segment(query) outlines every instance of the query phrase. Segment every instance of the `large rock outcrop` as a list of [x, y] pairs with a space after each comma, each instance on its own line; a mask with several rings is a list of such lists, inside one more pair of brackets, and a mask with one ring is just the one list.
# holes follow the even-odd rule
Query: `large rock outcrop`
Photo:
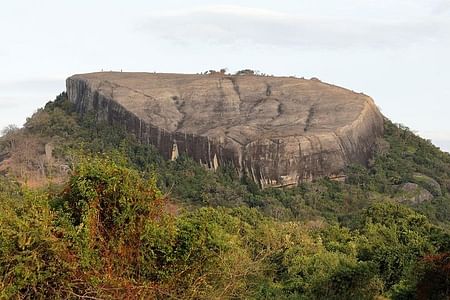
[[324, 176], [339, 177], [347, 164], [357, 162], [365, 164], [370, 157], [375, 140], [383, 134], [383, 118], [371, 98], [365, 95], [324, 83], [316, 79], [308, 80], [289, 77], [272, 77], [248, 75], [233, 76], [222, 74], [200, 75], [141, 73], [101, 72], [73, 76], [67, 79], [68, 98], [75, 104], [79, 114], [94, 111], [98, 119], [123, 126], [143, 142], [155, 145], [166, 159], [173, 159], [184, 153], [210, 168], [216, 169], [220, 165], [231, 163], [241, 172], [251, 177], [263, 187], [292, 185], [302, 181]]

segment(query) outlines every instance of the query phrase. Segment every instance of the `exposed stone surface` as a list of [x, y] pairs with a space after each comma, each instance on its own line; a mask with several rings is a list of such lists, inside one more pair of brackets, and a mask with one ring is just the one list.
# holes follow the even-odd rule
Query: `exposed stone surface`
[[442, 190], [440, 185], [437, 181], [430, 177], [420, 173], [417, 173], [413, 174], [413, 179], [414, 183], [421, 185], [421, 186], [435, 196], [441, 196], [442, 194]]
[[354, 162], [366, 163], [370, 157], [375, 141], [383, 133], [383, 118], [370, 97], [316, 80], [308, 80], [289, 77], [271, 77], [247, 75], [233, 76], [223, 74], [203, 75], [103, 72], [75, 75], [67, 79], [67, 90], [70, 101], [74, 102], [79, 112], [95, 111], [98, 119], [121, 125], [134, 134], [143, 142], [155, 145], [166, 159], [173, 159], [184, 153], [212, 169], [230, 162], [240, 171], [247, 174], [264, 187], [290, 185], [322, 176], [339, 177], [347, 164]]
[[434, 198], [432, 194], [427, 190], [419, 186], [418, 184], [408, 182], [406, 183], [405, 183], [400, 186], [400, 191], [404, 193], [397, 199], [401, 202], [407, 202], [415, 204], [419, 204], [424, 202], [426, 201], [430, 201]]

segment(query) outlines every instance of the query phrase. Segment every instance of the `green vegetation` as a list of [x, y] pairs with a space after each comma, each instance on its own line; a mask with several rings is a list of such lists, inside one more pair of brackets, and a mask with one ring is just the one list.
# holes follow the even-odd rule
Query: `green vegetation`
[[[0, 299], [64, 299], [69, 298], [106, 299], [372, 299], [379, 297], [394, 299], [448, 299], [450, 282], [450, 156], [412, 133], [407, 128], [385, 121], [385, 138], [379, 141], [374, 157], [368, 167], [353, 165], [348, 167], [346, 182], [338, 182], [325, 178], [288, 189], [261, 189], [246, 178], [239, 178], [233, 168], [226, 166], [216, 172], [208, 171], [185, 156], [173, 161], [165, 161], [152, 146], [142, 145], [122, 130], [97, 121], [92, 114], [79, 118], [63, 94], [33, 115], [23, 129], [9, 128], [0, 141], [0, 157], [7, 157], [0, 172]], [[406, 183], [432, 194], [433, 200], [410, 201], [404, 187]], [[33, 188], [29, 187], [35, 175], [49, 180]]]

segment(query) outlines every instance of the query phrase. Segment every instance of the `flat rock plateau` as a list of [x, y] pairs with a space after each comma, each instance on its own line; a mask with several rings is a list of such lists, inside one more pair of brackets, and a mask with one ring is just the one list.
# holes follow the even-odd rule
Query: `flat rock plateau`
[[376, 139], [383, 135], [383, 117], [370, 97], [314, 79], [309, 80], [289, 77], [214, 74], [204, 75], [112, 72], [95, 73], [74, 75], [66, 80], [68, 97], [81, 115], [92, 111], [98, 120], [121, 126], [134, 135], [142, 142], [154, 145], [166, 159], [175, 159], [183, 153], [209, 168], [214, 169], [226, 164], [232, 164], [239, 172], [252, 178], [262, 187], [295, 185], [300, 182], [326, 176], [333, 178], [341, 178], [346, 165], [353, 163], [366, 164], [371, 157]]

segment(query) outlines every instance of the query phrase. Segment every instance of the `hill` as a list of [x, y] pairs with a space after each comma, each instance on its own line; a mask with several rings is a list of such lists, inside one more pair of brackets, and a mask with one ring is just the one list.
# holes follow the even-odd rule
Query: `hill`
[[351, 163], [365, 164], [371, 156], [375, 140], [383, 134], [383, 118], [370, 97], [322, 82], [316, 79], [310, 80], [288, 77], [245, 75], [227, 75], [223, 73], [203, 74], [175, 74], [102, 72], [75, 75], [67, 79], [67, 91], [69, 100], [74, 103], [77, 111], [81, 114], [92, 111], [96, 118], [125, 128], [142, 142], [154, 145], [165, 159], [174, 159], [183, 153], [213, 170], [225, 164], [231, 164], [242, 174], [246, 174], [262, 187], [296, 185], [302, 181], [322, 177], [340, 177], [345, 166]]
[[350, 164], [345, 168], [346, 182], [333, 181], [325, 176], [290, 188], [261, 188], [250, 178], [239, 173], [230, 165], [221, 165], [214, 173], [186, 155], [182, 155], [175, 160], [165, 159], [154, 146], [144, 144], [122, 127], [99, 121], [95, 112], [87, 112], [81, 117], [64, 92], [29, 118], [22, 129], [8, 128], [0, 143], [0, 277], [0, 296], [6, 298], [94, 298], [133, 299], [139, 298], [228, 299], [372, 299], [383, 296], [393, 299], [447, 299], [449, 282], [450, 222], [450, 156], [410, 131], [407, 127], [384, 120], [383, 136], [376, 141], [373, 155], [366, 165]]

